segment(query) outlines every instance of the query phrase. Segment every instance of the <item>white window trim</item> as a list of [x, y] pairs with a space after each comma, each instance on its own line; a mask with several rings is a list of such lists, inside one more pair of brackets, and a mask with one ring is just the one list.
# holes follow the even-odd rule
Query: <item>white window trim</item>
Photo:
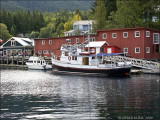
[[[146, 47], [146, 53], [150, 53], [150, 47]], [[147, 51], [148, 48], [149, 51]]]
[[16, 46], [16, 41], [14, 40], [11, 41], [11, 46]]
[[[135, 31], [135, 37], [140, 37], [140, 31]], [[136, 33], [139, 32], [139, 36], [136, 36]]]
[[[115, 34], [117, 33], [112, 33], [112, 38], [118, 38], [117, 37], [117, 34]], [[116, 37], [114, 37], [114, 34], [116, 35]]]
[[[128, 53], [128, 48], [124, 48], [123, 51], [124, 53]], [[127, 52], [124, 51], [127, 50]]]
[[[146, 31], [146, 36], [146, 37], [150, 37], [150, 31]], [[147, 34], [148, 32], [149, 34], [148, 36]]]
[[49, 50], [43, 50], [43, 54], [49, 54]]
[[[159, 44], [160, 38], [159, 37], [159, 33], [153, 33], [153, 44]], [[158, 43], [155, 43], [154, 36], [156, 34], [158, 34]]]
[[[135, 53], [140, 53], [140, 47], [137, 47], [135, 49]], [[139, 52], [136, 51], [137, 48], [139, 49]]]
[[[107, 33], [103, 33], [102, 35], [103, 39], [107, 39]], [[106, 35], [106, 37], [103, 36]]]
[[42, 52], [43, 51], [38, 51], [38, 54], [41, 54]]
[[96, 41], [94, 36], [93, 38], [92, 36], [92, 42]]
[[[123, 38], [128, 38], [128, 32], [123, 32]], [[125, 33], [127, 33], [127, 36], [124, 36]]]
[[45, 40], [42, 40], [42, 45], [45, 45]]
[[79, 38], [76, 38], [76, 43], [79, 43]]
[[49, 44], [52, 44], [52, 40], [49, 40]]

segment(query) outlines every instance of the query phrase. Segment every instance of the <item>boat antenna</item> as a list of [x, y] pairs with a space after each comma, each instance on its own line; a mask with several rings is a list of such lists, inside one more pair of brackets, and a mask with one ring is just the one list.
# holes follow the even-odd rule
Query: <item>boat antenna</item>
[[89, 23], [88, 25], [88, 52], [90, 52], [90, 34], [89, 31], [90, 33], [89, 28]]

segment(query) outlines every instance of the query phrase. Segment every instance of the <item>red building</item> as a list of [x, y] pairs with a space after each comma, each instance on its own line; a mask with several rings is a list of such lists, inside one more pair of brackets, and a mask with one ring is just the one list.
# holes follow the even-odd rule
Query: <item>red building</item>
[[[108, 48], [110, 48], [110, 52], [113, 53], [119, 52], [128, 54], [129, 55], [134, 58], [147, 59], [160, 59], [160, 31], [151, 29], [149, 28], [141, 27], [137, 27], [139, 28], [128, 28], [120, 29], [102, 30], [98, 30], [96, 35], [92, 35], [90, 36], [91, 40], [89, 41], [105, 41], [109, 44]], [[70, 44], [79, 43], [81, 43], [85, 41], [86, 40], [88, 36], [80, 35], [82, 36], [70, 36], [64, 37], [39, 39], [35, 39], [35, 52], [45, 56], [51, 56], [52, 51], [55, 55], [60, 55], [60, 48], [62, 44], [67, 44], [66, 39], [69, 40]]]

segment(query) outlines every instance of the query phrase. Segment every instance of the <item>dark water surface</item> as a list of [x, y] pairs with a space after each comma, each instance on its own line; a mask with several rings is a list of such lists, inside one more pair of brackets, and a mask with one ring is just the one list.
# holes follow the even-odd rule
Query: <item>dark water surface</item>
[[101, 120], [130, 120], [134, 119], [139, 120], [160, 120], [160, 76], [148, 75], [134, 75], [126, 77], [98, 77], [84, 76], [62, 75], [56, 75], [49, 71], [20, 70], [2, 69], [1, 72], [1, 119], [4, 120], [12, 119], [21, 120], [61, 120], [90, 120], [94, 119]]

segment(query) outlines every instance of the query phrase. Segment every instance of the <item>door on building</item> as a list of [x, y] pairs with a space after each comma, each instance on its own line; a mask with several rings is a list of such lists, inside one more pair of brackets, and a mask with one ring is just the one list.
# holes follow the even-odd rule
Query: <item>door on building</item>
[[111, 48], [107, 48], [107, 53], [112, 53], [112, 49]]
[[83, 64], [84, 65], [89, 65], [89, 57], [83, 57], [83, 62], [82, 60]]

